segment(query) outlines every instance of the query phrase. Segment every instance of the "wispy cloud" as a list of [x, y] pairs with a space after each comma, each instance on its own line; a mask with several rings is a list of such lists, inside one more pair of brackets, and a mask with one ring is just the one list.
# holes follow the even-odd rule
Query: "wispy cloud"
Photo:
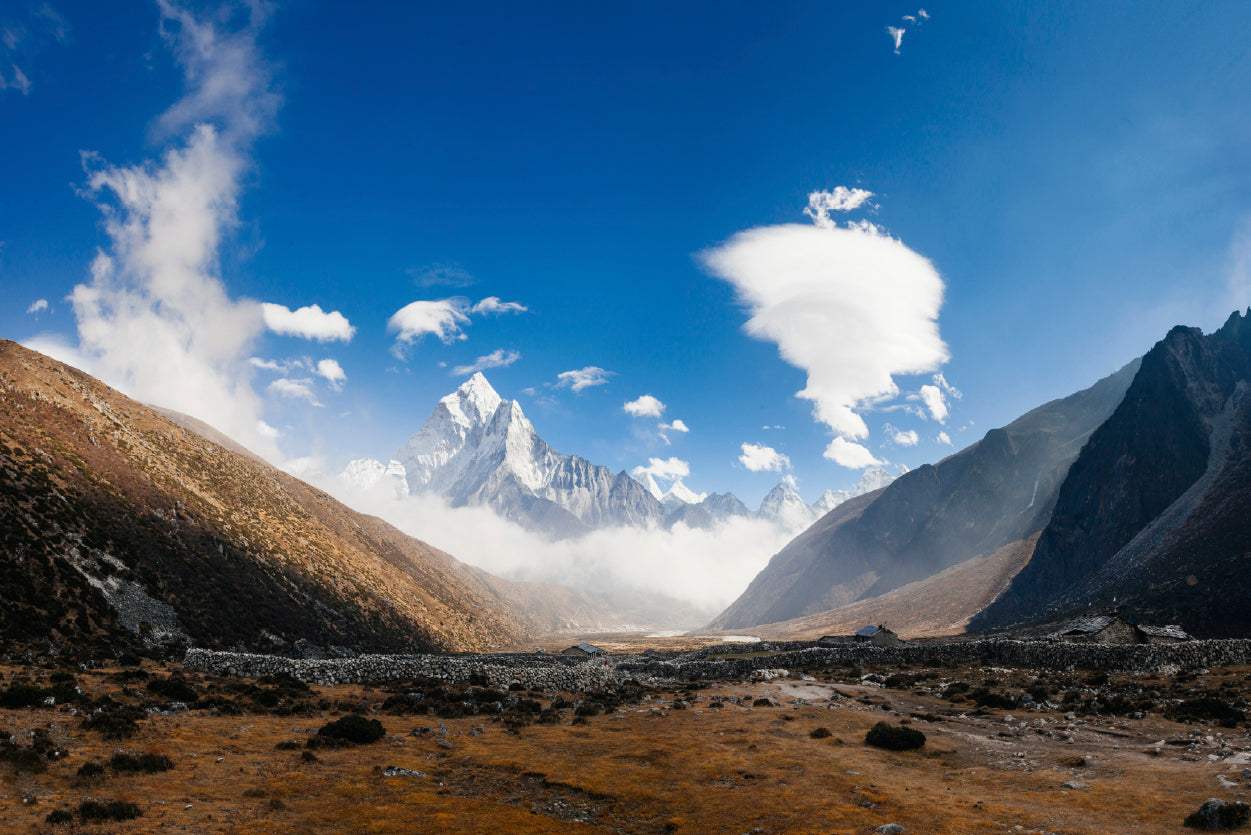
[[606, 384], [613, 373], [597, 366], [588, 366], [581, 369], [571, 370], [559, 373], [555, 388], [570, 388], [576, 393], [587, 388]]
[[657, 418], [661, 417], [666, 407], [664, 403], [650, 394], [645, 394], [634, 400], [623, 403], [623, 411], [635, 417], [650, 417]]
[[451, 374], [455, 376], [464, 376], [492, 368], [503, 367], [513, 364], [522, 357], [518, 351], [512, 350], [498, 349], [487, 355], [478, 357], [474, 363], [453, 368]]
[[883, 431], [887, 438], [889, 443], [900, 446], [907, 447], [915, 447], [919, 442], [919, 433], [915, 430], [902, 430], [888, 423], [883, 426]]
[[483, 299], [473, 306], [470, 312], [476, 314], [495, 314], [528, 312], [528, 308], [523, 304], [516, 302], [502, 302], [498, 297], [492, 296]]
[[10, 69], [6, 72], [0, 69], [0, 92], [11, 89], [27, 97], [33, 85], [18, 62], [28, 66], [45, 47], [53, 44], [64, 46], [69, 40], [69, 28], [64, 19], [49, 3], [29, 7], [26, 13], [7, 18], [0, 22], [0, 45]]
[[711, 273], [731, 283], [750, 315], [744, 329], [750, 336], [775, 343], [783, 360], [807, 372], [807, 385], [797, 395], [814, 403], [814, 417], [838, 436], [824, 454], [844, 466], [876, 461], [865, 447], [851, 442], [868, 437], [868, 428], [859, 412], [882, 405], [900, 395], [894, 376], [935, 372], [950, 356], [939, 334], [938, 319], [945, 284], [931, 263], [896, 239], [834, 226], [789, 224], [745, 230], [701, 257]]
[[29, 95], [31, 86], [29, 80], [25, 74], [16, 64], [11, 64], [11, 71], [7, 78], [0, 72], [0, 91], [8, 89], [13, 89], [18, 91], [24, 96]]
[[437, 300], [421, 300], [410, 303], [392, 315], [388, 323], [388, 332], [396, 333], [396, 339], [391, 352], [400, 359], [405, 359], [406, 349], [426, 335], [434, 335], [445, 344], [468, 338], [462, 328], [470, 323], [470, 315], [481, 315], [525, 312], [529, 308], [517, 302], [501, 302], [498, 297], [486, 297], [474, 305], [461, 296]]
[[308, 378], [296, 379], [280, 378], [271, 382], [267, 388], [268, 391], [283, 398], [304, 400], [314, 406], [323, 406], [319, 401], [313, 388], [313, 381]]
[[320, 342], [335, 341], [350, 342], [357, 330], [339, 311], [324, 312], [317, 304], [299, 308], [293, 311], [282, 305], [270, 303], [261, 303], [263, 319], [266, 327], [274, 333], [299, 337]]
[[819, 228], [832, 228], [837, 224], [830, 217], [831, 211], [846, 212], [858, 209], [873, 196], [873, 192], [862, 189], [849, 189], [843, 186], [839, 186], [831, 191], [816, 191], [809, 194], [809, 204], [803, 211]]
[[689, 433], [690, 430], [686, 424], [680, 419], [676, 419], [669, 423], [662, 423], [659, 427], [661, 431], [671, 431], [683, 433]]
[[456, 288], [469, 286], [475, 282], [475, 277], [458, 264], [433, 264], [428, 266], [416, 268], [410, 268], [405, 271], [417, 286], [425, 288], [443, 286]]
[[944, 431], [940, 431], [936, 438], [937, 442], [944, 445], [950, 446], [952, 445], [952, 441], [949, 435]]
[[36, 314], [49, 308], [49, 302], [45, 299], [41, 298], [29, 305], [25, 312], [28, 314]]
[[462, 331], [462, 326], [469, 323], [469, 318], [464, 312], [464, 300], [454, 299], [421, 300], [410, 303], [396, 312], [388, 321], [388, 331], [396, 333], [396, 341], [392, 352], [399, 358], [404, 358], [404, 347], [411, 345], [426, 335], [433, 335], [446, 344], [467, 338]]
[[769, 471], [780, 472], [790, 469], [791, 465], [789, 457], [766, 445], [760, 444], [742, 443], [741, 448], [741, 454], [738, 459], [743, 466], [750, 471], [755, 472]]
[[900, 52], [902, 41], [906, 29], [892, 26], [887, 26], [886, 30], [888, 34], [892, 39], [894, 44], [894, 53], [898, 55]]
[[91, 280], [74, 288], [71, 299], [78, 322], [80, 349], [95, 374], [142, 400], [159, 403], [197, 416], [274, 461], [279, 456], [272, 437], [257, 430], [262, 403], [249, 384], [248, 359], [265, 326], [260, 304], [229, 298], [217, 273], [222, 237], [235, 226], [242, 179], [250, 164], [249, 146], [271, 123], [279, 101], [270, 87], [271, 73], [256, 44], [265, 13], [258, 4], [230, 17], [210, 12], [201, 18], [174, 3], [159, 2], [161, 31], [183, 70], [187, 93], [157, 120], [157, 134], [167, 148], [159, 159], [132, 166], [109, 165], [93, 154], [85, 154], [86, 194], [95, 199], [104, 216], [109, 245], [93, 261]]

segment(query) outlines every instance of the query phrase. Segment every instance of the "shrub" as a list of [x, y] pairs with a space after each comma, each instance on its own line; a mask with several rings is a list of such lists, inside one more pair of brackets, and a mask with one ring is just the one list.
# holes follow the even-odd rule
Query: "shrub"
[[78, 816], [82, 821], [95, 820], [108, 820], [123, 821], [139, 817], [143, 814], [137, 804], [125, 801], [102, 801], [90, 799], [82, 801], [78, 808]]
[[1211, 720], [1216, 721], [1223, 727], [1232, 728], [1246, 719], [1244, 712], [1221, 700], [1210, 697], [1200, 697], [1186, 700], [1175, 706], [1169, 712], [1169, 717], [1175, 721], [1204, 721]]
[[84, 728], [100, 733], [104, 737], [112, 739], [124, 739], [134, 735], [138, 729], [136, 720], [147, 716], [141, 711], [134, 708], [122, 707], [104, 711], [87, 719], [84, 724]]
[[901, 751], [921, 748], [925, 744], [926, 738], [923, 732], [912, 728], [897, 726], [892, 726], [885, 722], [879, 722], [872, 727], [866, 735], [865, 742], [870, 745], [889, 750]]
[[50, 691], [28, 684], [17, 683], [13, 684], [0, 694], [0, 708], [19, 708], [39, 706], [50, 695]]
[[318, 762], [319, 758], [313, 753], [310, 751], [306, 750], [301, 753], [301, 760], [304, 762]]
[[72, 810], [65, 808], [51, 811], [45, 818], [45, 822], [51, 825], [57, 825], [67, 823], [71, 823], [74, 819], [74, 815]]
[[992, 691], [984, 687], [975, 689], [969, 693], [969, 697], [979, 706], [995, 709], [1011, 709], [1016, 707], [1016, 701], [1009, 697]]
[[116, 771], [134, 771], [146, 773], [158, 773], [173, 769], [173, 764], [168, 756], [154, 753], [144, 753], [136, 755], [123, 752], [117, 752], [110, 758], [110, 766]]
[[809, 736], [814, 739], [824, 739], [832, 736], [832, 732], [826, 727], [821, 726], [814, 729], [809, 733]]
[[280, 742], [275, 745], [275, 749], [284, 751], [291, 750], [299, 750], [303, 745], [298, 741], [288, 740]]
[[320, 728], [317, 735], [327, 739], [355, 744], [366, 744], [375, 742], [385, 736], [385, 729], [379, 721], [365, 718], [358, 714], [349, 714]]
[[756, 698], [753, 703], [753, 707], [771, 707], [775, 706], [774, 702], [767, 698]]
[[76, 775], [82, 778], [91, 779], [100, 777], [105, 774], [105, 768], [104, 764], [98, 761], [93, 761], [82, 764], [78, 769]]
[[147, 683], [146, 688], [150, 693], [171, 701], [185, 702], [189, 704], [196, 701], [198, 694], [185, 679], [176, 675], [168, 678], [153, 678]]

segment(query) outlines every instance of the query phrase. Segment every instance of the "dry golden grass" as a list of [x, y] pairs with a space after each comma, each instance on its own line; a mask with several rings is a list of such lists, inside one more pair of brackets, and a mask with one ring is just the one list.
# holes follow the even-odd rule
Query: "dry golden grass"
[[[0, 710], [0, 725], [21, 738], [36, 727], [48, 728], [68, 755], [37, 775], [0, 767], [0, 829], [6, 832], [415, 832], [864, 833], [890, 821], [919, 833], [1176, 833], [1184, 817], [1210, 795], [1232, 796], [1217, 783], [1217, 773], [1243, 782], [1233, 766], [1212, 764], [1204, 751], [1188, 762], [1185, 749], [1167, 746], [1159, 757], [1146, 752], [1154, 741], [1186, 735], [1193, 729], [1155, 717], [1084, 725], [1073, 744], [1031, 733], [1005, 736], [1004, 712], [959, 716], [947, 702], [909, 690], [874, 689], [854, 684], [783, 679], [770, 682], [716, 684], [686, 695], [692, 706], [678, 710], [672, 691], [579, 724], [529, 725], [514, 735], [485, 715], [456, 719], [378, 715], [389, 735], [376, 744], [316, 751], [317, 762], [305, 762], [303, 750], [277, 750], [276, 743], [299, 740], [331, 718], [330, 711], [316, 717], [156, 715], [140, 722], [140, 734], [119, 744], [85, 731], [65, 709]], [[51, 827], [43, 821], [53, 809], [75, 806], [86, 797], [134, 801], [143, 817], [123, 823]], [[155, 774], [113, 774], [87, 782], [74, 774], [88, 760], [105, 760], [118, 749], [165, 753], [175, 761], [173, 770]], [[883, 720], [910, 722], [929, 736], [923, 750], [899, 753], [873, 749], [862, 742], [869, 727]], [[360, 686], [318, 689], [325, 698], [378, 703], [383, 694]], [[79, 674], [79, 683], [95, 696], [121, 687], [96, 675]], [[1223, 744], [1251, 751], [1245, 731], [1226, 731]], [[424, 776], [382, 776], [388, 765], [424, 772]], [[1077, 778], [1090, 786], [1066, 792], [1060, 784]], [[760, 696], [782, 703], [775, 707], [748, 707]], [[409, 736], [420, 725], [437, 729], [433, 735]], [[1245, 683], [1245, 670], [1233, 670], [1226, 679]], [[449, 747], [439, 744], [438, 725], [447, 728]], [[831, 730], [828, 739], [809, 736], [819, 726]], [[835, 690], [853, 698], [836, 698], [833, 709], [825, 706]], [[1053, 713], [1028, 713], [1025, 718], [1061, 718]], [[934, 716], [933, 722], [907, 718], [913, 713]], [[8, 680], [16, 669], [0, 668]]]

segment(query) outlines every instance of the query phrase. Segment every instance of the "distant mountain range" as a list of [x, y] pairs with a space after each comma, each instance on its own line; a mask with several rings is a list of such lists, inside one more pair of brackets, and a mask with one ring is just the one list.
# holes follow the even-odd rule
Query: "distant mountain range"
[[1178, 623], [1197, 636], [1247, 636], [1251, 630], [1251, 447], [1251, 314], [1234, 313], [1222, 328], [1208, 336], [1194, 328], [1176, 327], [1144, 356], [1086, 390], [1038, 408], [943, 461], [909, 472], [881, 491], [844, 502], [785, 547], [711, 627], [730, 631], [768, 623], [767, 635], [798, 635], [846, 624], [868, 613], [902, 628], [941, 629], [941, 622], [975, 630], [1028, 629], [1086, 612], [1115, 609], [1135, 620]]
[[711, 527], [735, 517], [767, 519], [790, 531], [799, 531], [849, 498], [884, 486], [896, 477], [879, 466], [867, 470], [855, 492], [827, 491], [818, 502], [808, 506], [788, 482], [777, 484], [754, 513], [731, 494], [696, 494], [678, 479], [664, 492], [649, 473], [614, 472], [578, 456], [560, 454], [541, 439], [517, 402], [502, 399], [481, 373], [475, 373], [454, 392], [442, 398], [419, 431], [409, 438], [386, 465], [375, 459], [352, 460], [339, 477], [347, 486], [370, 490], [380, 483], [391, 483], [397, 498], [428, 491], [445, 497], [453, 506], [482, 505], [525, 527], [557, 538], [579, 536], [597, 528], [616, 526]]

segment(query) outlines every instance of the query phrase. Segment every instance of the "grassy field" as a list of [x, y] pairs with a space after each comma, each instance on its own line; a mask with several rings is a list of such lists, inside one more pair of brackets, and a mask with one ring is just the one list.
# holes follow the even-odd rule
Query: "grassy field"
[[[701, 682], [692, 688], [628, 686], [604, 693], [554, 694], [421, 682], [311, 689], [290, 681], [246, 681], [202, 676], [144, 662], [142, 667], [66, 671], [46, 666], [0, 665], [0, 703], [37, 702], [36, 706], [0, 708], [0, 806], [4, 832], [590, 832], [863, 833], [890, 822], [925, 833], [1174, 833], [1206, 797], [1245, 797], [1251, 746], [1243, 719], [1175, 721], [1164, 716], [1203, 697], [1238, 711], [1248, 679], [1245, 668], [1149, 679], [989, 669], [880, 670], [885, 686], [852, 670], [755, 682]], [[880, 721], [920, 729], [928, 739], [918, 751], [886, 751], [865, 744], [866, 731]], [[335, 720], [357, 714], [382, 725], [379, 740], [355, 745], [315, 732]], [[1028, 711], [985, 706], [1030, 692], [1065, 703], [1060, 708]], [[111, 811], [131, 820], [94, 819]]]

